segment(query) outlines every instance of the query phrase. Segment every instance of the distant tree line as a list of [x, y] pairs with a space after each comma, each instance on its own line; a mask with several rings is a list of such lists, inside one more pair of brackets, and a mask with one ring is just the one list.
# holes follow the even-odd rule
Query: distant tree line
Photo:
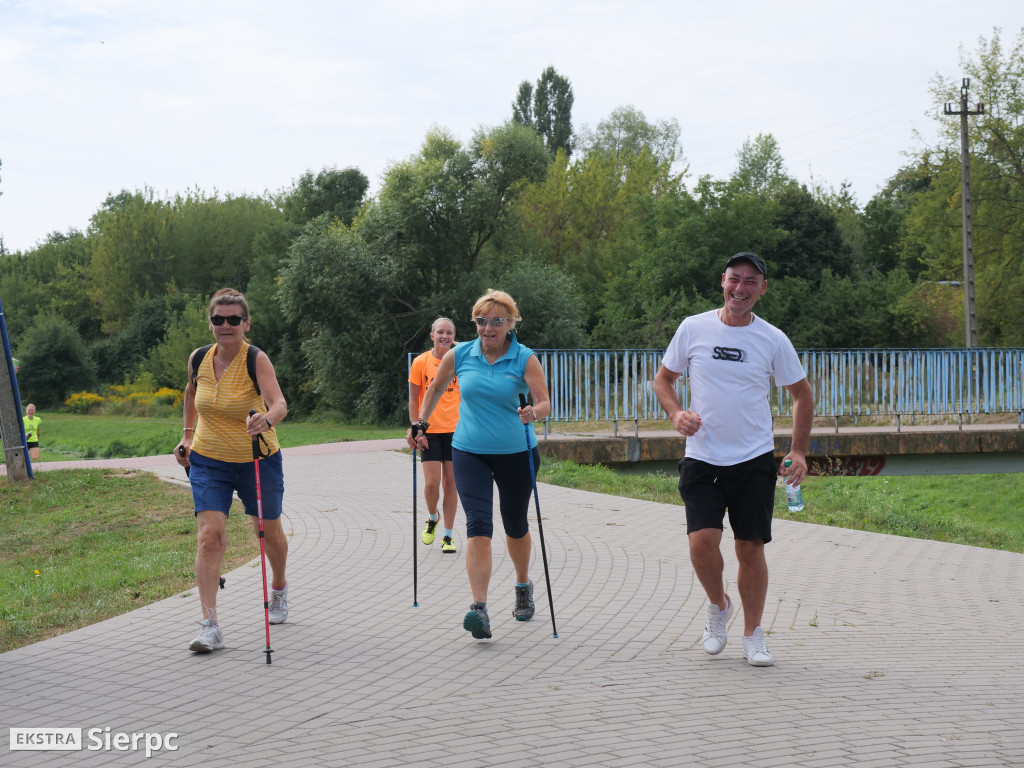
[[[440, 314], [455, 318], [459, 338], [473, 338], [468, 309], [484, 288], [503, 288], [521, 303], [520, 340], [535, 348], [664, 347], [683, 317], [720, 304], [722, 264], [734, 252], [753, 249], [769, 262], [769, 289], [758, 313], [787, 331], [798, 348], [963, 345], [963, 293], [947, 283], [962, 280], [959, 122], [940, 115], [941, 141], [916, 152], [863, 207], [846, 186], [802, 185], [788, 175], [778, 144], [770, 133], [749, 138], [738, 150], [736, 167], [728, 178], [690, 177], [676, 120], [652, 121], [632, 106], [619, 107], [595, 127], [572, 128], [572, 83], [550, 67], [533, 83], [521, 83], [506, 124], [481, 128], [466, 142], [442, 128], [430, 129], [416, 153], [387, 167], [375, 196], [364, 173], [353, 167], [307, 171], [285, 192], [261, 196], [210, 195], [196, 190], [161, 200], [149, 188], [110, 195], [83, 232], [54, 233], [34, 249], [0, 256], [0, 289], [13, 348], [21, 363], [20, 384], [38, 404], [50, 405], [81, 389], [149, 377], [159, 386], [182, 388], [188, 352], [209, 340], [204, 311], [211, 292], [226, 285], [244, 290], [253, 308], [252, 341], [269, 353], [295, 411], [332, 410], [359, 422], [401, 421], [406, 409], [406, 355], [426, 348], [430, 323]], [[986, 115], [971, 118], [976, 296], [982, 345], [1024, 346], [1024, 98], [1024, 29], [1008, 51], [996, 31], [972, 53], [961, 52], [963, 75], [972, 77], [971, 96], [986, 104]], [[936, 104], [958, 100], [959, 77], [930, 84]]]

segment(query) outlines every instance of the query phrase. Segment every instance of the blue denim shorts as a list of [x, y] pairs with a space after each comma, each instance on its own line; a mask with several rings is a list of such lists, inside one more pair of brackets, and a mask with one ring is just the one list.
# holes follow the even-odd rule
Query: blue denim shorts
[[[193, 451], [190, 455], [190, 480], [192, 488], [195, 512], [215, 510], [228, 515], [235, 492], [242, 501], [246, 515], [257, 516], [257, 495], [254, 462], [226, 462], [206, 457]], [[268, 458], [259, 461], [260, 493], [262, 504], [262, 515], [265, 520], [275, 520], [282, 514], [283, 489], [283, 464], [280, 449]]]

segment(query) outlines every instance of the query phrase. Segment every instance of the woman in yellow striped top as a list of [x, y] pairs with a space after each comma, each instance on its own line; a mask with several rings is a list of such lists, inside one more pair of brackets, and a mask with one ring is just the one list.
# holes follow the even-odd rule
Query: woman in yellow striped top
[[280, 448], [274, 428], [287, 414], [287, 405], [269, 357], [259, 350], [255, 362], [256, 389], [247, 369], [247, 356], [250, 345], [244, 338], [250, 327], [249, 307], [243, 294], [232, 289], [222, 289], [213, 296], [209, 307], [210, 325], [216, 344], [203, 355], [194, 384], [192, 378], [194, 350], [188, 361], [189, 380], [185, 390], [183, 436], [173, 455], [180, 465], [189, 468], [199, 535], [195, 571], [203, 617], [200, 633], [188, 646], [191, 651], [203, 653], [225, 647], [215, 610], [222, 559], [227, 545], [226, 524], [233, 493], [237, 493], [258, 534], [253, 442], [257, 438], [269, 456], [259, 462], [265, 549], [272, 571], [269, 613], [271, 623], [283, 623], [288, 613], [285, 573], [288, 545], [280, 519], [283, 495], [283, 471]]

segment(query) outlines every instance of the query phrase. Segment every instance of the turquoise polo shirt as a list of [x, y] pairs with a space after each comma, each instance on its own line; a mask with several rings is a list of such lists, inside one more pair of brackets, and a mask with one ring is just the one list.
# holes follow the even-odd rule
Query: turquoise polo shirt
[[526, 363], [534, 351], [522, 345], [513, 337], [506, 353], [491, 365], [482, 352], [480, 338], [472, 342], [459, 344], [454, 349], [455, 371], [458, 377], [461, 397], [458, 422], [452, 443], [453, 447], [463, 451], [481, 454], [510, 454], [523, 452], [526, 448], [528, 433], [530, 449], [537, 445], [532, 423], [525, 428], [518, 415], [519, 394], [528, 395], [529, 390], [524, 378]]

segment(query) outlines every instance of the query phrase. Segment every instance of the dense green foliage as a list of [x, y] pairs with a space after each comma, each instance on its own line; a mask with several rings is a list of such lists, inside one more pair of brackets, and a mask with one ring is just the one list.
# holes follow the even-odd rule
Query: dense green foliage
[[[473, 338], [468, 313], [476, 297], [488, 287], [507, 289], [521, 305], [520, 339], [531, 347], [661, 347], [685, 316], [720, 304], [722, 263], [740, 249], [760, 252], [769, 264], [769, 289], [757, 311], [789, 334], [798, 348], [963, 345], [963, 292], [948, 285], [962, 278], [959, 122], [937, 113], [942, 139], [912, 152], [875, 198], [858, 202], [845, 184], [808, 187], [788, 176], [778, 143], [769, 133], [749, 138], [738, 150], [736, 168], [727, 178], [689, 177], [683, 152], [685, 139], [676, 120], [652, 121], [632, 106], [621, 106], [593, 129], [572, 130], [572, 84], [551, 66], [533, 83], [524, 80], [512, 101], [508, 123], [481, 128], [465, 143], [439, 126], [428, 131], [418, 152], [389, 166], [375, 195], [359, 169], [305, 171], [288, 191], [256, 197], [211, 195], [195, 190], [162, 200], [149, 189], [119, 192], [101, 203], [86, 232], [53, 233], [32, 252], [0, 255], [0, 288], [24, 397], [47, 407], [92, 384], [124, 383], [146, 375], [161, 386], [182, 387], [187, 352], [210, 337], [202, 315], [210, 294], [226, 285], [246, 291], [253, 312], [252, 341], [269, 353], [294, 412], [332, 410], [365, 423], [404, 419], [406, 357], [426, 348], [430, 323], [439, 315], [451, 316], [462, 339]], [[972, 78], [971, 97], [986, 103], [986, 114], [970, 118], [976, 289], [981, 344], [1024, 346], [1024, 259], [1024, 29], [1007, 50], [997, 30], [972, 53], [962, 52], [961, 72]], [[936, 104], [959, 99], [960, 74], [931, 83]]]

